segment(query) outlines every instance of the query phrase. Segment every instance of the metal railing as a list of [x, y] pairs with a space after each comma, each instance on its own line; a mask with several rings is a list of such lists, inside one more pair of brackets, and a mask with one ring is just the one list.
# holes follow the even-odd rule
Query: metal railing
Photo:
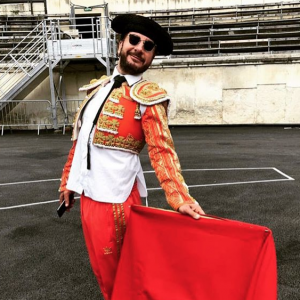
[[39, 69], [46, 64], [45, 38], [50, 34], [50, 29], [45, 28], [45, 23], [41, 22], [8, 53], [4, 56], [0, 62], [0, 99], [5, 99], [8, 94], [14, 92], [14, 88], [17, 88], [19, 82], [20, 84], [24, 78], [29, 78], [33, 76], [37, 68]]
[[[131, 11], [131, 13], [144, 15], [149, 17], [160, 23], [161, 25], [169, 27], [174, 25], [183, 24], [195, 25], [197, 24], [210, 23], [214, 24], [220, 22], [220, 23], [235, 21], [233, 22], [256, 20], [254, 21], [259, 21], [271, 19], [288, 19], [292, 17], [290, 16], [299, 14], [300, 9], [300, 5], [299, 1], [277, 2], [272, 3], [260, 3], [252, 4], [232, 5], [209, 7], [205, 7], [176, 9], [160, 10], [149, 10]], [[123, 14], [119, 12], [110, 12], [111, 16]], [[125, 15], [127, 12], [123, 12]]]
[[[0, 60], [0, 113], [2, 110], [2, 120], [11, 109], [11, 99], [16, 99], [21, 91], [27, 88], [22, 95], [23, 98], [27, 91], [36, 87], [28, 85], [37, 81], [33, 80], [45, 76], [45, 71], [49, 68], [51, 99], [50, 111], [52, 116], [52, 122], [55, 128], [61, 124], [56, 112], [60, 109], [56, 104], [56, 98], [61, 99], [55, 96], [53, 73], [53, 69], [60, 61], [73, 59], [96, 58], [105, 66], [108, 72], [110, 72], [110, 59], [114, 60], [116, 57], [116, 36], [110, 27], [110, 22], [109, 17], [103, 17], [61, 18], [43, 20], [8, 53]], [[3, 131], [6, 124], [0, 124]], [[16, 126], [11, 121], [9, 126]], [[57, 101], [60, 103], [65, 101]], [[64, 120], [62, 124], [66, 124]]]
[[[5, 101], [5, 105], [6, 104], [0, 112], [0, 119], [1, 135], [3, 135], [5, 127], [7, 128], [24, 129], [24, 128], [31, 129], [37, 129], [39, 133], [41, 127], [49, 128], [53, 127], [52, 121], [51, 108], [51, 104], [49, 100], [9, 100]], [[0, 103], [4, 101], [0, 101]]]
[[76, 112], [78, 111], [79, 106], [82, 101], [82, 99], [70, 99], [66, 100], [59, 100], [56, 102], [56, 106], [58, 123], [58, 127], [62, 127], [63, 131], [63, 134], [65, 134], [65, 130], [67, 126], [72, 126]]
[[[6, 105], [0, 112], [0, 121], [1, 135], [3, 135], [5, 128], [26, 129], [38, 129], [38, 135], [42, 127], [49, 129], [54, 128], [51, 111], [52, 109], [50, 100], [6, 100]], [[59, 100], [56, 102], [56, 106], [58, 122], [58, 127], [62, 129], [63, 134], [65, 134], [66, 127], [73, 125], [74, 118], [82, 99], [69, 99], [67, 100]]]
[[116, 45], [114, 32], [110, 29], [110, 20], [106, 17], [82, 17], [78, 18], [62, 18], [49, 21], [52, 29], [52, 36], [47, 42], [47, 48], [49, 57], [55, 60], [58, 58], [88, 58], [93, 57], [98, 58], [109, 58], [111, 57], [116, 58], [115, 47]]
[[109, 67], [109, 58], [116, 58], [116, 41], [115, 36], [110, 27], [110, 22], [108, 17], [84, 17], [80, 18], [64, 18], [43, 20], [8, 53], [0, 60], [0, 100], [13, 99], [15, 93], [25, 86], [26, 82], [35, 76], [42, 68], [49, 67], [53, 69], [58, 62], [62, 59], [87, 58], [96, 58], [101, 61], [104, 65]]

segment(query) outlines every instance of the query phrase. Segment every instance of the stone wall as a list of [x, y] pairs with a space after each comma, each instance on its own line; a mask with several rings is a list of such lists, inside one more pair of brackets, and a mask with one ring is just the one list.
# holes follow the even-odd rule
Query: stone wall
[[[16, 16], [21, 15], [31, 15], [31, 4], [28, 2], [29, 3], [11, 4], [0, 4], [0, 15]], [[32, 6], [34, 15], [44, 14], [45, 12], [44, 4], [42, 3], [33, 3]]]
[[[300, 111], [299, 107], [300, 95], [300, 63], [295, 60], [292, 64], [288, 62], [291, 58], [290, 54], [281, 57], [287, 62], [275, 63], [262, 62], [268, 57], [262, 55], [260, 60], [257, 56], [257, 62], [251, 64], [251, 60], [255, 61], [255, 56], [249, 57], [249, 61], [244, 57], [237, 57], [235, 64], [223, 61], [220, 65], [207, 63], [204, 59], [198, 61], [194, 59], [192, 66], [177, 66], [172, 67], [170, 63], [163, 66], [160, 61], [149, 71], [145, 74], [147, 79], [159, 82], [168, 92], [172, 100], [170, 112], [170, 124], [208, 124], [212, 125], [229, 124], [300, 124]], [[273, 59], [279, 60], [279, 55], [273, 55]]]
[[[109, 11], [113, 12], [136, 11], [166, 10], [171, 9], [180, 9], [193, 8], [212, 7], [243, 5], [264, 4], [268, 3], [281, 2], [291, 2], [288, 0], [283, 0], [279, 1], [271, 0], [233, 0], [229, 1], [223, 0], [180, 0], [182, 1], [174, 0], [126, 0], [112, 0], [108, 1], [100, 0], [74, 0], [71, 2], [75, 5], [90, 6], [104, 4], [105, 2], [108, 3], [108, 7]], [[49, 14], [55, 14], [59, 13], [66, 14], [70, 13], [69, 4], [70, 6], [70, 0], [47, 0], [47, 8]], [[83, 13], [83, 9], [82, 11], [79, 13]]]
[[[300, 54], [281, 55], [255, 55], [231, 57], [227, 59], [223, 58], [214, 58], [213, 64], [209, 58], [178, 60], [155, 60], [152, 68], [145, 73], [144, 78], [157, 82], [166, 89], [172, 100], [170, 108], [170, 124], [218, 125], [237, 124], [300, 124], [300, 111], [299, 107], [300, 95]], [[73, 67], [71, 65], [69, 71], [65, 72], [66, 94], [66, 99], [84, 99], [85, 92], [78, 92], [79, 87], [87, 83], [94, 78], [100, 78], [106, 69], [94, 71], [92, 62], [85, 70], [72, 71]], [[30, 94], [27, 99], [50, 99], [49, 79], [46, 79], [43, 84]], [[56, 73], [55, 81], [59, 81]]]
[[[274, 1], [276, 0], [231, 0], [230, 2], [225, 0], [180, 0], [182, 1], [174, 0], [126, 0], [112, 0], [108, 1], [100, 0], [47, 0], [47, 12], [49, 15], [64, 14], [70, 14], [70, 4], [86, 7], [90, 7], [107, 3], [109, 12], [126, 12], [160, 10], [179, 9], [201, 8], [208, 7], [217, 7], [226, 6], [262, 4], [273, 3], [292, 2], [288, 0]], [[22, 3], [18, 4], [0, 4], [0, 15], [30, 15], [31, 13], [30, 3]], [[33, 3], [34, 15], [44, 14], [44, 3]], [[102, 9], [93, 8], [92, 12], [85, 12], [84, 9], [77, 9], [76, 14], [88, 14], [86, 15], [103, 13]]]

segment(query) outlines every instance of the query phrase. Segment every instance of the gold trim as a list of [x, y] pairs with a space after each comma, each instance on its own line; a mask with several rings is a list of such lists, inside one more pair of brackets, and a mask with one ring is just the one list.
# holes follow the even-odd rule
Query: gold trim
[[139, 82], [132, 86], [131, 91], [130, 89], [130, 94], [133, 99], [138, 102], [145, 105], [152, 105], [158, 103], [159, 103], [168, 99], [167, 92], [157, 84], [156, 83], [144, 80]]
[[77, 139], [79, 130], [79, 123], [80, 117], [83, 111], [83, 109], [91, 99], [95, 93], [96, 93], [99, 91], [100, 87], [97, 87], [90, 93], [86, 96], [77, 109], [77, 111], [74, 118], [73, 125], [74, 123], [74, 128], [72, 134], [72, 138], [71, 138], [73, 141]]
[[94, 88], [98, 87], [99, 85], [104, 86], [110, 81], [111, 77], [112, 76], [108, 76], [104, 75], [99, 79], [92, 79], [89, 84], [84, 85], [78, 89], [80, 90], [78, 91], [87, 91]]
[[104, 255], [108, 255], [113, 253], [112, 250], [112, 248], [110, 247], [105, 247], [103, 248], [104, 254]]
[[114, 119], [110, 119], [109, 116], [105, 115], [100, 115], [102, 116], [98, 119], [97, 128], [99, 130], [116, 134], [118, 133], [118, 128], [119, 130], [120, 123], [118, 120]]
[[94, 137], [93, 143], [97, 146], [102, 146], [110, 148], [114, 148], [123, 150], [127, 150], [136, 154], [139, 154], [143, 148], [145, 143], [144, 141], [135, 140], [133, 136], [129, 133], [126, 138], [121, 136], [117, 136], [110, 134], [105, 134], [104, 132], [100, 131], [96, 131]]
[[140, 104], [138, 103], [136, 103], [136, 106], [134, 115], [134, 119], [141, 119], [142, 115], [141, 117]]
[[114, 102], [116, 101], [120, 101], [119, 100], [122, 96], [123, 92], [123, 88], [121, 86], [120, 88], [114, 89], [109, 96], [108, 99], [112, 98]]
[[110, 101], [106, 101], [106, 102], [103, 109], [103, 114], [106, 115], [114, 117], [121, 119], [123, 118], [125, 109], [124, 106], [116, 104], [115, 102]]
[[117, 251], [118, 255], [120, 255], [121, 249], [121, 247], [123, 243], [124, 236], [126, 229], [126, 224], [124, 207], [122, 203], [121, 204], [117, 204], [113, 203], [112, 205], [113, 211], [115, 228], [116, 236], [116, 243]]

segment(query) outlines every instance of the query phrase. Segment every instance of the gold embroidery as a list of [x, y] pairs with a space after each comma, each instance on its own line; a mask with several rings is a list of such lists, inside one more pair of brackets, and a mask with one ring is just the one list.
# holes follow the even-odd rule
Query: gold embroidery
[[78, 121], [82, 112], [84, 107], [92, 97], [100, 88], [101, 87], [97, 87], [90, 93], [86, 96], [79, 106], [76, 113], [74, 118], [74, 122], [73, 122], [75, 126], [72, 134], [72, 139], [73, 141], [77, 139], [78, 133], [78, 128], [76, 128], [76, 124]]
[[141, 81], [133, 86], [131, 90], [131, 94], [133, 98], [137, 101], [139, 101], [143, 104], [147, 105], [155, 103], [158, 103], [162, 101], [167, 100], [167, 95], [166, 91], [162, 88], [161, 88], [155, 83], [147, 81]]
[[75, 122], [79, 116], [82, 110], [82, 109], [88, 101], [90, 98], [87, 96], [86, 96], [83, 101], [82, 101], [77, 109], [77, 111], [74, 118], [74, 124]]
[[103, 248], [104, 254], [104, 255], [108, 255], [113, 253], [112, 250], [112, 248], [110, 247], [105, 247]]
[[113, 203], [112, 205], [113, 211], [114, 220], [116, 235], [116, 239], [117, 253], [119, 253], [119, 240], [120, 242], [119, 233], [119, 229], [117, 219], [116, 204]]
[[103, 110], [103, 114], [106, 115], [111, 116], [122, 119], [124, 115], [125, 108], [121, 105], [118, 105], [113, 102], [109, 101], [107, 101], [104, 106]]
[[122, 219], [123, 233], [123, 239], [125, 234], [126, 229], [126, 225], [125, 214], [124, 208], [122, 203], [121, 205], [122, 207], [122, 211], [121, 215]]
[[108, 99], [112, 101], [112, 102], [119, 103], [119, 100], [122, 96], [123, 92], [123, 88], [121, 86], [120, 88], [114, 89], [110, 95]]
[[94, 79], [90, 80], [90, 84], [95, 84], [93, 83], [100, 81], [98, 80], [103, 80], [108, 78], [108, 76], [107, 75], [103, 75], [98, 79]]
[[138, 103], [136, 103], [136, 107], [134, 117], [136, 119], [141, 119], [141, 117], [140, 104]]
[[113, 210], [114, 220], [116, 235], [116, 243], [118, 256], [120, 253], [121, 248], [123, 241], [124, 236], [126, 229], [126, 225], [124, 208], [123, 204], [114, 204], [113, 202], [112, 206]]
[[[190, 195], [181, 173], [181, 169], [177, 154], [175, 152], [172, 138], [168, 128], [166, 113], [163, 105], [159, 104], [151, 107], [149, 111], [153, 120], [152, 124], [146, 123], [144, 130], [149, 149], [149, 154], [153, 168], [154, 168], [160, 183], [165, 192], [167, 200], [171, 207], [176, 211], [180, 205], [184, 203], [194, 203], [194, 199]], [[172, 166], [172, 168], [165, 168], [166, 164]], [[165, 149], [164, 151], [160, 151], [160, 149]]]
[[95, 88], [99, 86], [99, 85], [104, 86], [110, 81], [110, 77], [104, 75], [99, 79], [92, 79], [89, 84], [84, 85], [78, 90], [83, 91], [87, 91]]
[[96, 131], [94, 138], [94, 143], [98, 146], [102, 147], [100, 146], [102, 145], [105, 147], [122, 149], [131, 151], [132, 152], [138, 154], [143, 149], [144, 145], [144, 141], [135, 140], [133, 136], [129, 133], [126, 138], [119, 136], [117, 137], [113, 135], [106, 135], [102, 132], [100, 131]]
[[111, 119], [107, 116], [106, 115], [102, 115], [98, 120], [97, 128], [100, 130], [107, 132], [108, 132], [116, 134], [118, 133], [118, 129], [120, 124], [117, 120], [113, 119]]

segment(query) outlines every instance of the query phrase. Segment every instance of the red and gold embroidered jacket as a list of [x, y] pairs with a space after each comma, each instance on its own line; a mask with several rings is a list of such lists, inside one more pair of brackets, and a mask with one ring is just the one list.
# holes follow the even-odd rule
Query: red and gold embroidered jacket
[[[168, 202], [175, 211], [182, 205], [188, 203], [194, 203], [195, 201], [190, 195], [187, 187], [181, 174], [181, 169], [177, 154], [176, 154], [173, 141], [168, 127], [167, 110], [169, 99], [164, 89], [160, 88], [157, 84], [147, 81], [140, 81], [130, 87], [125, 83], [119, 88], [112, 91], [104, 105], [101, 113], [97, 122], [95, 133], [93, 139], [93, 144], [99, 147], [131, 152], [135, 154], [139, 154], [147, 142], [150, 160], [160, 184], [164, 191]], [[81, 90], [86, 90], [87, 94], [78, 111], [75, 117], [74, 128], [72, 136], [73, 144], [63, 171], [60, 189], [60, 191], [66, 190], [67, 182], [76, 146], [76, 142], [80, 129], [82, 113], [86, 104], [109, 79], [108, 77], [96, 81], [94, 80], [88, 85], [84, 86]], [[140, 109], [141, 104], [147, 107], [143, 115], [141, 114]]]

